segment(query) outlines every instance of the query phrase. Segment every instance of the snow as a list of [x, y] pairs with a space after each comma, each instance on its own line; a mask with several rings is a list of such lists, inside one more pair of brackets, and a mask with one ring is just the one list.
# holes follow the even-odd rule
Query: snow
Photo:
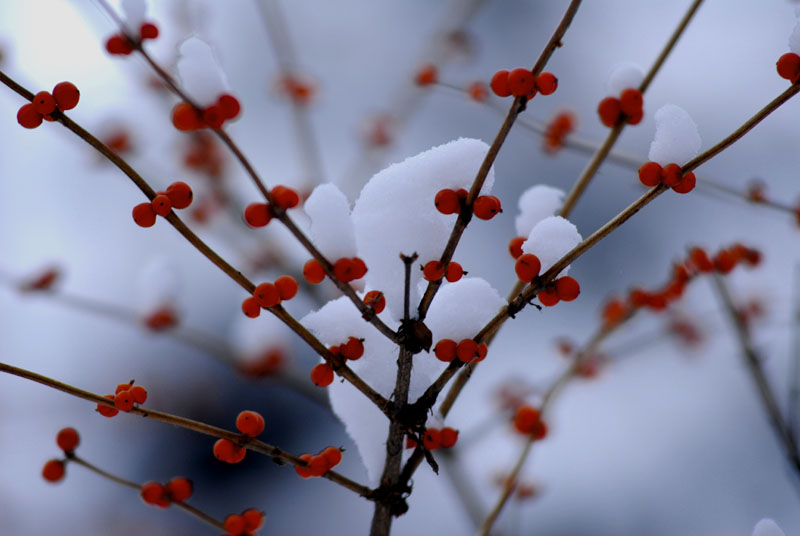
[[755, 525], [752, 536], [785, 536], [785, 534], [775, 521], [768, 518], [763, 518]]
[[314, 244], [330, 262], [334, 262], [340, 258], [356, 256], [356, 244], [355, 233], [350, 215], [349, 203], [345, 195], [335, 186], [331, 184], [324, 184], [316, 187], [303, 206], [311, 221], [311, 237]]
[[649, 151], [649, 159], [663, 166], [672, 163], [682, 165], [689, 161], [697, 155], [701, 146], [701, 140], [695, 123], [689, 114], [677, 105], [667, 104], [658, 110], [655, 114], [656, 129], [654, 138]]
[[[541, 263], [540, 273], [544, 273], [567, 253], [580, 243], [582, 239], [575, 225], [564, 218], [559, 216], [551, 216], [544, 219], [534, 226], [522, 247], [524, 253], [531, 253], [537, 256]], [[569, 270], [568, 265], [557, 277], [566, 276]]]
[[152, 313], [162, 307], [175, 305], [181, 290], [179, 273], [175, 266], [163, 258], [155, 258], [146, 263], [140, 272], [137, 283], [138, 291], [139, 311], [146, 315]]
[[138, 36], [141, 26], [145, 21], [147, 6], [145, 0], [122, 0], [121, 6], [123, 13], [123, 17], [122, 18], [128, 32], [134, 36]]
[[182, 88], [195, 102], [199, 106], [204, 107], [214, 104], [221, 94], [228, 93], [227, 82], [213, 51], [210, 45], [196, 36], [192, 36], [183, 41], [179, 47], [179, 58], [177, 62], [177, 69]]
[[[800, 55], [800, 21], [798, 21], [791, 33], [788, 42], [789, 47], [790, 51]], [[800, 6], [796, 8], [796, 15], [800, 15]]]
[[236, 360], [243, 364], [259, 361], [266, 352], [273, 350], [281, 350], [284, 356], [290, 354], [291, 343], [296, 337], [291, 329], [276, 317], [270, 314], [262, 314], [256, 319], [249, 318], [237, 311], [234, 317], [230, 332], [230, 342], [234, 350]]
[[519, 208], [520, 212], [515, 221], [517, 236], [523, 237], [528, 236], [535, 225], [542, 220], [547, 217], [555, 215], [562, 207], [565, 193], [560, 189], [545, 185], [535, 185], [526, 190], [520, 197], [519, 202]]
[[644, 79], [644, 75], [642, 70], [638, 65], [631, 62], [623, 62], [613, 67], [606, 82], [606, 92], [607, 96], [619, 97], [622, 92], [626, 89], [633, 88], [638, 88]]
[[[451, 339], [457, 341], [474, 337], [485, 324], [494, 317], [507, 302], [490, 284], [481, 278], [473, 277], [465, 277], [457, 282], [442, 286], [432, 303], [426, 318], [426, 324], [432, 332], [434, 344], [441, 339]], [[436, 360], [435, 356], [431, 354], [430, 359]]]
[[[435, 209], [434, 200], [436, 193], [443, 188], [469, 189], [489, 147], [480, 140], [462, 138], [423, 152], [378, 172], [365, 186], [355, 204], [352, 214], [359, 256], [364, 260], [369, 269], [366, 278], [366, 286], [383, 291], [386, 297], [387, 307], [395, 318], [402, 317], [404, 279], [404, 265], [398, 255], [418, 253], [420, 264], [440, 258], [455, 221], [456, 215], [443, 215]], [[421, 271], [415, 268], [411, 273], [411, 303], [419, 302], [418, 282], [422, 279]], [[494, 173], [491, 169], [480, 193], [489, 194], [494, 181]]]

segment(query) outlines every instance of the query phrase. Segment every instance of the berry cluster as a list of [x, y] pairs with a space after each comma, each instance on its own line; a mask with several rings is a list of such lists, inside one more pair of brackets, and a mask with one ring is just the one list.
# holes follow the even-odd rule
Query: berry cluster
[[299, 465], [295, 465], [295, 470], [299, 476], [305, 479], [312, 477], [321, 477], [331, 469], [340, 463], [342, 459], [342, 454], [340, 449], [335, 447], [328, 447], [317, 455], [305, 454], [298, 457], [308, 465], [303, 466]]
[[[358, 257], [340, 258], [333, 265], [333, 274], [336, 279], [344, 283], [349, 283], [352, 281], [360, 279], [366, 275], [368, 269], [364, 261]], [[325, 272], [321, 263], [315, 259], [311, 259], [305, 263], [303, 270], [304, 277], [310, 284], [319, 284], [325, 279]]]
[[66, 111], [75, 108], [79, 101], [80, 93], [76, 86], [69, 82], [65, 81], [58, 84], [53, 88], [53, 92], [41, 91], [34, 96], [31, 102], [22, 106], [17, 113], [17, 120], [19, 124], [25, 128], [32, 129], [37, 127], [42, 124], [43, 120], [55, 121], [51, 114], [57, 111]]
[[258, 285], [255, 289], [252, 296], [245, 299], [242, 303], [241, 307], [244, 314], [251, 318], [255, 318], [259, 316], [262, 308], [266, 309], [272, 307], [280, 305], [282, 301], [287, 301], [292, 299], [298, 292], [298, 283], [294, 278], [288, 275], [284, 275], [279, 277], [272, 283], [265, 282]]
[[250, 508], [241, 512], [241, 514], [231, 514], [226, 517], [223, 523], [224, 530], [226, 531], [226, 536], [252, 536], [256, 530], [260, 528], [263, 523], [264, 517], [264, 513], [254, 508]]
[[175, 477], [165, 484], [153, 481], [147, 482], [141, 486], [140, 495], [145, 503], [163, 508], [167, 508], [173, 502], [183, 502], [189, 498], [193, 492], [193, 486], [192, 481], [184, 477]]
[[518, 68], [509, 72], [508, 70], [501, 70], [496, 72], [491, 79], [490, 86], [492, 90], [497, 96], [505, 98], [510, 96], [519, 97], [527, 97], [528, 100], [532, 99], [538, 92], [544, 95], [550, 95], [556, 91], [558, 84], [558, 80], [552, 73], [544, 72], [535, 77], [530, 69]]
[[[246, 441], [259, 435], [265, 430], [265, 422], [262, 416], [258, 412], [247, 410], [241, 412], [236, 419], [236, 428], [242, 435], [242, 441]], [[241, 462], [244, 458], [246, 453], [246, 449], [239, 445], [228, 439], [223, 438], [216, 441], [213, 447], [213, 453], [216, 458], [222, 461], [233, 464]]]
[[169, 186], [166, 191], [160, 192], [148, 203], [142, 203], [135, 206], [132, 211], [133, 219], [137, 225], [147, 228], [153, 226], [156, 220], [156, 216], [166, 217], [173, 209], [184, 209], [191, 205], [193, 198], [193, 193], [191, 187], [183, 181], [177, 181]]
[[[329, 350], [334, 356], [339, 357], [352, 361], [360, 359], [364, 353], [363, 339], [350, 336], [346, 342], [339, 345], [330, 346]], [[310, 374], [311, 379], [314, 384], [319, 387], [327, 387], [334, 381], [334, 369], [328, 362], [317, 364], [312, 370]]]
[[118, 384], [114, 394], [105, 395], [105, 399], [114, 400], [115, 408], [99, 403], [97, 405], [97, 410], [102, 416], [110, 418], [116, 416], [119, 411], [129, 412], [135, 405], [144, 403], [147, 398], [147, 390], [140, 385], [133, 385], [133, 381], [126, 383]]
[[677, 193], [684, 194], [693, 190], [696, 184], [696, 178], [693, 172], [683, 173], [680, 166], [674, 163], [668, 164], [662, 168], [660, 164], [651, 161], [646, 163], [639, 168], [638, 173], [640, 181], [647, 187], [654, 187], [660, 184], [670, 187]]
[[448, 282], [455, 282], [461, 279], [461, 277], [467, 273], [459, 263], [452, 261], [447, 264], [446, 267], [440, 261], [433, 260], [420, 267], [422, 268], [424, 280], [431, 282], [439, 281], [443, 278], [446, 278]]
[[[434, 201], [436, 209], [441, 213], [447, 215], [454, 214], [458, 214], [462, 211], [469, 192], [464, 188], [456, 190], [448, 189], [441, 189], [436, 195]], [[489, 220], [497, 214], [503, 211], [500, 200], [494, 196], [486, 195], [488, 196], [478, 196], [475, 200], [473, 206], [473, 212], [478, 219]]]
[[779, 59], [776, 64], [778, 74], [783, 78], [789, 80], [794, 84], [800, 81], [800, 55], [790, 52], [782, 55]]
[[[441, 429], [428, 427], [422, 437], [424, 447], [430, 451], [436, 450], [440, 448], [449, 448], [453, 446], [457, 443], [459, 432], [451, 427], [445, 427]], [[411, 437], [407, 436], [405, 446], [407, 449], [416, 448], [418, 444], [416, 440]]]
[[546, 153], [553, 154], [557, 152], [563, 147], [565, 138], [574, 131], [576, 124], [575, 116], [570, 112], [565, 111], [557, 114], [547, 126], [544, 134], [543, 143], [543, 148]]
[[[545, 306], [553, 306], [562, 301], [573, 301], [580, 295], [580, 285], [575, 279], [569, 276], [564, 276], [549, 283], [537, 296], [541, 304]], [[539, 276], [541, 265], [539, 258], [533, 254], [522, 254], [522, 244], [526, 239], [518, 237], [511, 240], [509, 250], [512, 256], [519, 253], [515, 266], [515, 271], [519, 280], [525, 283], [530, 283]]]
[[484, 342], [479, 343], [472, 339], [464, 339], [457, 343], [457, 342], [451, 339], [440, 339], [434, 347], [434, 354], [440, 361], [447, 362], [451, 362], [457, 357], [462, 363], [479, 362], [485, 359], [488, 353], [488, 345]]
[[[249, 205], [245, 208], [243, 216], [245, 221], [250, 227], [255, 228], [263, 227], [269, 224], [273, 217], [273, 213], [269, 204], [256, 202]], [[276, 206], [283, 210], [287, 210], [298, 206], [300, 202], [300, 196], [294, 189], [281, 185], [277, 185], [271, 190], [270, 194]]]
[[[57, 445], [61, 448], [68, 460], [80, 442], [80, 436], [74, 428], [68, 427], [62, 429], [57, 433], [56, 440]], [[42, 477], [46, 480], [54, 483], [60, 481], [65, 475], [65, 460], [57, 459], [51, 459], [44, 464], [42, 471]]]
[[542, 420], [540, 411], [528, 405], [522, 405], [517, 409], [513, 419], [513, 425], [516, 431], [522, 435], [529, 436], [536, 440], [540, 440], [546, 437], [548, 429], [546, 423]]
[[133, 40], [124, 33], [115, 34], [107, 39], [105, 47], [108, 53], [112, 55], [129, 55], [140, 45], [142, 41], [149, 39], [156, 39], [159, 35], [159, 29], [154, 23], [147, 22], [140, 25], [138, 40]]
[[643, 118], [643, 98], [642, 93], [637, 89], [629, 88], [622, 91], [619, 98], [611, 96], [607, 97], [600, 101], [597, 111], [601, 121], [607, 127], [612, 128], [622, 121], [632, 125], [637, 125]]
[[241, 106], [237, 98], [229, 94], [222, 94], [217, 99], [216, 103], [201, 109], [187, 102], [181, 102], [175, 105], [172, 112], [172, 121], [175, 128], [181, 131], [194, 131], [209, 128], [216, 130], [220, 129], [226, 121], [235, 119], [241, 111]]

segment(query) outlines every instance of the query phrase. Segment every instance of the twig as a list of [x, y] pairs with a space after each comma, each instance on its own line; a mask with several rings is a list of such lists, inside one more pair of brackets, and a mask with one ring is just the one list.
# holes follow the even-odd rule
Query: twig
[[798, 440], [797, 428], [798, 424], [798, 415], [800, 400], [800, 266], [795, 266], [794, 310], [792, 322], [793, 338], [793, 343], [791, 359], [791, 370], [789, 378], [790, 383], [788, 407], [787, 424], [788, 431], [792, 438], [796, 441]]
[[[279, 448], [255, 439], [250, 439], [239, 434], [198, 421], [146, 408], [136, 406], [126, 413], [137, 415], [194, 431], [199, 433], [229, 440], [245, 448], [268, 456], [279, 463], [286, 463], [296, 466], [306, 467], [307, 463], [294, 455]], [[20, 377], [86, 400], [112, 408], [116, 408], [114, 401], [99, 395], [56, 380], [31, 371], [0, 362], [0, 372]], [[372, 490], [332, 471], [329, 471], [322, 476], [368, 499], [372, 500]]]

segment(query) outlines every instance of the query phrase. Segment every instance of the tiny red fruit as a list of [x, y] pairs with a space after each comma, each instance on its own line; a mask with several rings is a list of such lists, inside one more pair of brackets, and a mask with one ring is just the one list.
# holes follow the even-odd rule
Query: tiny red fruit
[[495, 73], [491, 79], [490, 86], [493, 92], [500, 97], [509, 97], [512, 93], [509, 83], [509, 71], [505, 70], [500, 70]]
[[178, 502], [182, 502], [190, 498], [193, 492], [193, 486], [192, 481], [184, 477], [174, 477], [165, 485], [166, 493], [171, 501]]
[[455, 282], [461, 279], [464, 273], [463, 267], [457, 262], [450, 262], [447, 267], [445, 274], [445, 278], [446, 278], [448, 282]]
[[177, 181], [168, 186], [165, 193], [170, 200], [174, 209], [184, 209], [191, 205], [193, 198], [193, 193], [191, 187], [186, 183], [181, 181]]
[[49, 482], [53, 482], [54, 483], [59, 481], [65, 476], [65, 467], [63, 461], [56, 459], [52, 459], [45, 463], [42, 470], [42, 477]]
[[440, 280], [444, 277], [445, 273], [445, 269], [443, 265], [438, 261], [430, 261], [424, 265], [423, 270], [423, 276], [425, 280], [431, 282]]
[[650, 161], [641, 166], [638, 171], [639, 178], [642, 184], [648, 187], [653, 187], [660, 184], [662, 175], [662, 166], [655, 162]]
[[292, 277], [288, 275], [284, 275], [279, 277], [275, 280], [274, 285], [277, 289], [280, 295], [281, 300], [289, 300], [296, 296], [299, 288], [296, 280]]
[[525, 283], [529, 283], [538, 276], [541, 268], [541, 262], [534, 254], [522, 254], [517, 260], [515, 267], [515, 271], [519, 279]]
[[461, 203], [458, 194], [453, 189], [441, 189], [436, 195], [434, 200], [436, 209], [441, 213], [447, 215], [460, 213], [461, 207]]
[[555, 280], [555, 288], [557, 296], [560, 300], [569, 302], [575, 300], [580, 293], [580, 287], [578, 281], [568, 275]]
[[382, 292], [375, 290], [367, 292], [364, 298], [364, 303], [369, 307], [373, 308], [376, 314], [380, 314], [384, 310], [386, 303], [385, 297]]
[[330, 385], [334, 379], [334, 372], [331, 366], [327, 363], [320, 363], [313, 368], [311, 372], [311, 378], [313, 383], [319, 387], [325, 387]]
[[518, 68], [511, 71], [508, 75], [508, 86], [513, 96], [518, 97], [527, 96], [535, 90], [535, 79], [532, 72], [528, 69], [522, 68]]
[[75, 108], [79, 102], [80, 92], [75, 85], [67, 81], [57, 84], [54, 88], [52, 94], [60, 111], [66, 111]]
[[599, 103], [597, 111], [601, 121], [606, 127], [613, 128], [619, 121], [622, 113], [620, 101], [614, 97], [606, 97]]
[[264, 431], [265, 425], [264, 418], [258, 413], [254, 411], [246, 410], [238, 414], [236, 421], [236, 428], [243, 434], [250, 437], [257, 437]]
[[479, 196], [475, 201], [473, 207], [473, 211], [476, 217], [485, 220], [489, 220], [502, 211], [500, 200], [494, 196]]
[[438, 360], [445, 362], [451, 362], [456, 356], [456, 352], [458, 344], [453, 340], [449, 339], [441, 339], [434, 347], [434, 353]]
[[43, 122], [43, 116], [35, 108], [33, 104], [29, 103], [22, 106], [17, 113], [17, 120], [19, 124], [25, 128], [32, 129], [38, 127]]
[[58, 446], [65, 452], [73, 452], [81, 440], [78, 433], [73, 427], [68, 427], [60, 430], [57, 435], [56, 440]]
[[133, 208], [132, 214], [134, 222], [138, 225], [145, 228], [153, 226], [156, 221], [156, 212], [154, 211], [151, 203], [141, 203]]
[[296, 191], [286, 186], [278, 185], [273, 188], [270, 193], [276, 204], [283, 209], [288, 209], [296, 207], [299, 203], [300, 198]]
[[245, 208], [244, 217], [245, 222], [252, 228], [257, 228], [266, 226], [272, 220], [272, 215], [269, 209], [269, 205], [265, 203], [252, 203]]
[[258, 285], [255, 289], [253, 295], [258, 305], [264, 308], [273, 307], [281, 303], [281, 299], [280, 292], [274, 284], [266, 282]]
[[316, 259], [312, 259], [307, 261], [303, 269], [303, 276], [310, 284], [317, 284], [323, 281], [325, 274], [323, 267]]
[[172, 203], [169, 197], [163, 194], [158, 194], [160, 195], [155, 196], [151, 202], [151, 205], [155, 213], [160, 216], [165, 217], [171, 212], [172, 208]]
[[558, 86], [558, 80], [551, 72], [542, 72], [537, 76], [535, 84], [537, 90], [543, 95], [549, 95], [555, 92]]

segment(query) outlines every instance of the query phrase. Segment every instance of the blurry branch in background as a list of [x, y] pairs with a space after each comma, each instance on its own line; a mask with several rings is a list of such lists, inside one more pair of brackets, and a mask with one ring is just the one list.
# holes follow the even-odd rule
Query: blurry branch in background
[[795, 266], [795, 277], [793, 293], [794, 302], [793, 307], [791, 323], [791, 328], [793, 332], [793, 341], [790, 358], [791, 365], [789, 377], [790, 386], [789, 391], [787, 427], [790, 435], [797, 443], [798, 437], [797, 429], [798, 425], [798, 416], [800, 400], [800, 265]]

